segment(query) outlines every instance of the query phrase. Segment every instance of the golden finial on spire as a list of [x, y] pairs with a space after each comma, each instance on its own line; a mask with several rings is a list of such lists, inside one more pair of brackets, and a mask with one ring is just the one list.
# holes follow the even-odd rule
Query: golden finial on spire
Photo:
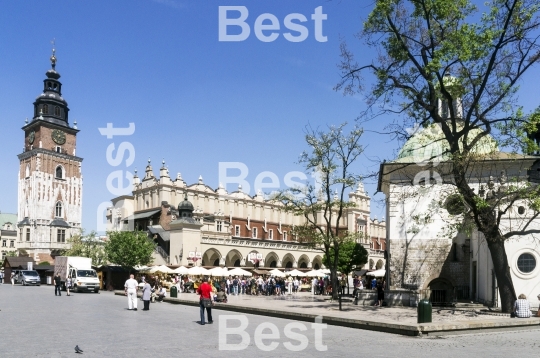
[[56, 60], [55, 53], [55, 39], [53, 38], [52, 42], [51, 40], [52, 48], [52, 54], [50, 58], [51, 63], [53, 71], [54, 69], [55, 71], [55, 67], [57, 59]]

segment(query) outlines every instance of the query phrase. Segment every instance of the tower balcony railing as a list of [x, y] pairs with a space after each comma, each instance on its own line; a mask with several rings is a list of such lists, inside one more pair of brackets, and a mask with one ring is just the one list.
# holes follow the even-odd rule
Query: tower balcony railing
[[69, 247], [69, 243], [49, 242], [30, 242], [25, 241], [21, 242], [18, 242], [18, 245], [17, 245], [19, 249], [68, 249]]

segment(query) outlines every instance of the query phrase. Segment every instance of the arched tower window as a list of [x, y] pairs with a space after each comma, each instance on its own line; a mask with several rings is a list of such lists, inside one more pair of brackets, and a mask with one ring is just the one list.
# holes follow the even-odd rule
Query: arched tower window
[[55, 116], [60, 116], [60, 108], [59, 106], [55, 106], [54, 111]]
[[62, 217], [62, 204], [59, 200], [56, 204], [55, 209], [55, 217]]
[[56, 167], [55, 174], [55, 178], [59, 179], [63, 179], [64, 178], [63, 167], [59, 165], [59, 166]]
[[43, 111], [42, 109], [43, 114], [47, 114], [49, 113], [48, 109], [48, 105], [46, 104], [43, 105]]
[[25, 170], [25, 178], [31, 177], [30, 176], [30, 166], [31, 165], [27, 164]]

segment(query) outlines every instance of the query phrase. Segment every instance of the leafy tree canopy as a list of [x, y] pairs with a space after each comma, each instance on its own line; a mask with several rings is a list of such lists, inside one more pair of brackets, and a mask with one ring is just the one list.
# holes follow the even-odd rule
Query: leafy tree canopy
[[132, 231], [115, 231], [111, 232], [108, 232], [108, 240], [105, 245], [105, 252], [109, 261], [110, 262], [121, 266], [128, 269], [131, 269], [136, 266], [141, 265], [149, 265], [152, 261], [152, 254], [155, 248], [155, 244], [148, 239], [147, 233], [140, 231], [130, 232]]
[[[337, 269], [342, 273], [347, 275], [355, 269], [360, 268], [365, 265], [368, 261], [368, 253], [362, 244], [356, 242], [351, 240], [343, 243], [340, 246], [339, 254], [338, 259], [338, 265]], [[328, 258], [332, 258], [334, 254], [333, 248], [329, 248], [330, 256], [324, 255], [323, 262], [325, 266], [330, 267], [333, 265], [333, 261]]]
[[63, 256], [74, 256], [87, 257], [92, 259], [92, 264], [98, 266], [106, 263], [106, 253], [104, 249], [105, 245], [105, 242], [99, 239], [94, 231], [87, 235], [82, 231], [67, 240], [71, 247], [63, 252]]

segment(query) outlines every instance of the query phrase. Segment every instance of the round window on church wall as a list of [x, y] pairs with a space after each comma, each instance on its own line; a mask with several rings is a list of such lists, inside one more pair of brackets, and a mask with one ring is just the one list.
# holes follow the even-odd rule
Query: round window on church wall
[[452, 215], [459, 215], [464, 213], [465, 211], [465, 206], [462, 199], [461, 199], [460, 195], [456, 194], [454, 194], [449, 196], [446, 200], [445, 205], [446, 210]]
[[521, 216], [522, 215], [525, 213], [525, 208], [523, 206], [519, 206], [518, 208], [518, 212]]
[[517, 262], [518, 269], [523, 273], [529, 273], [533, 271], [535, 269], [536, 265], [536, 260], [535, 258], [532, 254], [526, 253], [519, 255]]

